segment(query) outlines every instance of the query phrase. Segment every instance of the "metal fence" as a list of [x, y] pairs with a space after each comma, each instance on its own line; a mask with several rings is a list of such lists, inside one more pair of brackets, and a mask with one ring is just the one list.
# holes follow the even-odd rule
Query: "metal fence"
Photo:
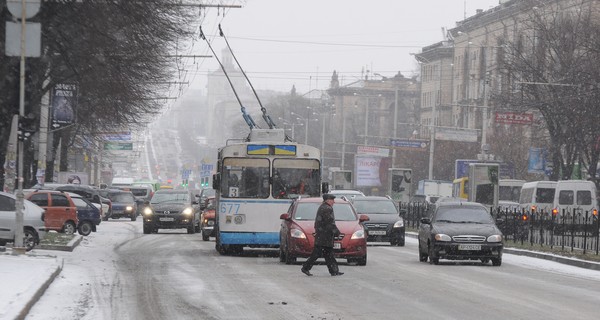
[[[503, 210], [499, 208], [491, 208], [491, 212], [504, 236], [505, 242], [535, 245], [542, 247], [559, 248], [563, 251], [568, 251], [586, 254], [594, 254], [599, 255], [600, 245], [600, 222], [597, 212], [570, 210], [563, 210], [554, 214], [542, 211], [538, 212], [533, 210], [527, 211], [517, 211]], [[429, 217], [435, 206], [422, 203], [400, 203], [400, 209], [405, 219], [406, 228], [418, 229], [421, 217]]]

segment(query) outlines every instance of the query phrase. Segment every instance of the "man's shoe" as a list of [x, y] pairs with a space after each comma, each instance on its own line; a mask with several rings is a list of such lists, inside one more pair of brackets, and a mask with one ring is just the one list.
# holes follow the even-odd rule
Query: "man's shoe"
[[336, 273], [330, 275], [332, 276], [340, 276], [344, 274], [343, 272], [338, 272]]
[[310, 271], [303, 268], [301, 268], [301, 272], [308, 276], [312, 276], [312, 272], [311, 274]]

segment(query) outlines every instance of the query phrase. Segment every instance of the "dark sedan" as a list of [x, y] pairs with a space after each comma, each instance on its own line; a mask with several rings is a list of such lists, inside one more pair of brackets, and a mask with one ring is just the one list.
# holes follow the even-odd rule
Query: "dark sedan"
[[[317, 211], [323, 200], [320, 198], [301, 198], [294, 201], [287, 212], [281, 215], [282, 222], [280, 232], [280, 261], [289, 264], [295, 262], [297, 257], [306, 258], [310, 256], [314, 246], [314, 235], [315, 231], [314, 226]], [[364, 229], [361, 222], [368, 221], [368, 217], [364, 215], [358, 216], [350, 203], [337, 198], [333, 208], [337, 227], [341, 233], [334, 241], [334, 254], [336, 258], [345, 258], [349, 262], [355, 262], [359, 265], [365, 266], [367, 262], [367, 249]]]
[[371, 196], [357, 197], [351, 200], [358, 214], [364, 214], [369, 217], [369, 221], [364, 223], [365, 228], [368, 237], [366, 241], [389, 242], [394, 246], [405, 246], [405, 232], [404, 219], [401, 217], [394, 201], [387, 197]]
[[438, 202], [436, 208], [431, 217], [421, 218], [418, 236], [419, 258], [421, 262], [425, 262], [429, 258], [430, 263], [438, 265], [440, 259], [457, 260], [480, 260], [483, 264], [491, 261], [493, 266], [500, 266], [502, 262], [503, 236], [491, 215], [482, 204], [470, 202], [457, 201], [453, 202]]

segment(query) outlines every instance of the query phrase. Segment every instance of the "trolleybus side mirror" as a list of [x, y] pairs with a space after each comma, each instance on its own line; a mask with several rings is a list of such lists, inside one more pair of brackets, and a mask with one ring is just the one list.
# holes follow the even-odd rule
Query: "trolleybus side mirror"
[[321, 190], [322, 194], [328, 193], [329, 191], [329, 183], [327, 182], [322, 182], [321, 186]]
[[217, 190], [220, 189], [220, 174], [217, 173], [212, 176], [213, 180], [212, 187], [213, 185], [213, 189]]

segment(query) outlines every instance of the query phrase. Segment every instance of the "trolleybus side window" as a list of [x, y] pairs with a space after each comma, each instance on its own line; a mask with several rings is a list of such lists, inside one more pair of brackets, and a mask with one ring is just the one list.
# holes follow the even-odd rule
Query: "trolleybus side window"
[[223, 161], [223, 168], [221, 188], [221, 196], [227, 198], [269, 198], [269, 159], [228, 158]]
[[320, 195], [320, 179], [319, 164], [318, 160], [312, 159], [275, 159], [273, 162], [273, 198], [290, 198], [298, 195], [315, 197]]

